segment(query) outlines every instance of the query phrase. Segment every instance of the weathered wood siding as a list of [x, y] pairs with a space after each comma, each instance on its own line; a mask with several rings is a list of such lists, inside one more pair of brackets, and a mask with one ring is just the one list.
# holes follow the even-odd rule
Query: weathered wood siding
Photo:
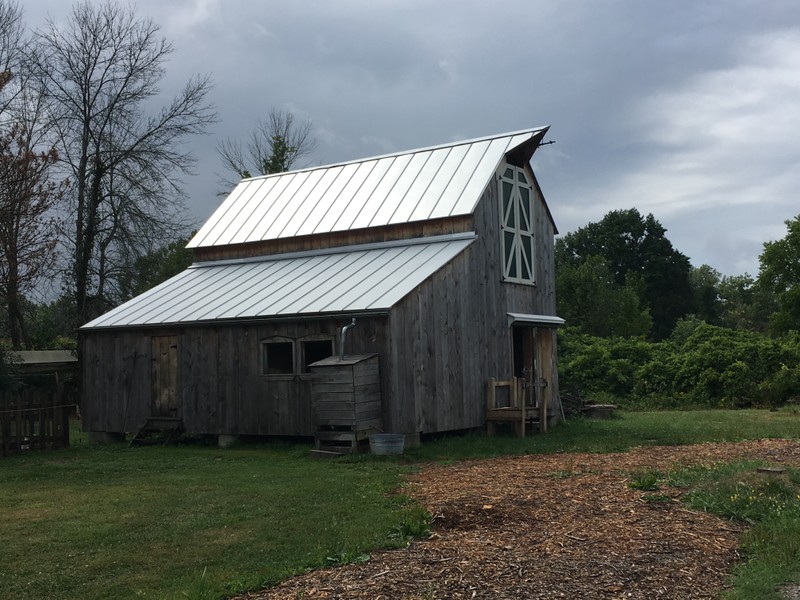
[[[153, 414], [153, 364], [163, 360], [152, 351], [162, 347], [152, 339], [174, 336], [177, 361], [177, 416], [182, 418], [186, 432], [202, 434], [261, 435], [313, 435], [314, 427], [311, 403], [311, 374], [296, 372], [290, 375], [266, 376], [261, 373], [261, 342], [274, 337], [290, 338], [300, 344], [304, 339], [331, 336], [337, 349], [340, 329], [350, 318], [204, 326], [195, 326], [166, 331], [162, 329], [139, 330], [93, 331], [84, 334], [82, 412], [84, 416], [84, 428], [89, 431], [134, 432], [146, 418]], [[360, 318], [357, 326], [348, 332], [346, 348], [348, 353], [375, 353], [386, 356], [386, 317]], [[381, 368], [382, 386], [389, 385], [383, 382], [392, 370]]]
[[314, 414], [315, 428], [322, 430], [333, 428], [341, 430], [345, 428], [354, 432], [371, 429], [378, 430], [382, 427], [381, 414], [381, 390], [379, 370], [379, 357], [375, 355], [370, 356], [357, 355], [356, 357], [350, 356], [344, 361], [339, 361], [337, 357], [330, 360], [323, 360], [311, 367], [313, 377], [312, 386], [312, 405]]
[[553, 262], [554, 228], [536, 186], [535, 240], [536, 286], [503, 282], [498, 191], [496, 181], [488, 184], [474, 215], [474, 225], [478, 238], [469, 248], [419, 287], [392, 310], [389, 325], [389, 363], [395, 370], [388, 393], [394, 401], [384, 404], [384, 422], [387, 430], [405, 433], [442, 431], [483, 426], [485, 417], [485, 386], [488, 378], [508, 379], [513, 376], [512, 339], [507, 312], [555, 315]]
[[150, 414], [151, 390], [151, 337], [142, 335], [116, 331], [98, 331], [86, 336], [82, 358], [82, 388], [81, 411], [84, 430], [91, 431], [123, 432], [134, 430]]
[[315, 250], [371, 243], [375, 243], [466, 232], [472, 230], [472, 215], [460, 215], [458, 216], [356, 230], [269, 240], [244, 244], [195, 248], [193, 252], [194, 260], [198, 262], [228, 259], [237, 259], [271, 255], [302, 251]]

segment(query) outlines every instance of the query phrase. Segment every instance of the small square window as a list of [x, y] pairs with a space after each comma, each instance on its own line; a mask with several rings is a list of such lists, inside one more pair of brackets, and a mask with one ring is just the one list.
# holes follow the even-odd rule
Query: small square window
[[311, 364], [318, 361], [333, 355], [333, 339], [326, 339], [324, 340], [316, 340], [302, 341], [301, 344], [303, 373], [309, 373]]
[[270, 341], [262, 343], [263, 369], [264, 375], [290, 375], [294, 373], [294, 345], [292, 341]]

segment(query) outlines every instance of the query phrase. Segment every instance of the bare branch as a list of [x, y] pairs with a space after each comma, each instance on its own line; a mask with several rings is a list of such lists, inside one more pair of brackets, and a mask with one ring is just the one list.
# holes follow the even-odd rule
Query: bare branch
[[180, 174], [189, 174], [195, 160], [182, 144], [187, 136], [204, 133], [217, 117], [207, 98], [212, 86], [209, 77], [193, 77], [170, 102], [151, 115], [145, 108], [160, 94], [159, 85], [166, 72], [166, 62], [173, 49], [152, 20], [137, 16], [133, 8], [125, 8], [109, 0], [99, 4], [85, 0], [74, 6], [67, 23], [48, 21], [44, 29], [36, 32], [37, 47], [29, 56], [42, 86], [63, 166], [74, 181], [70, 198], [74, 225], [65, 237], [71, 253], [71, 282], [80, 318], [84, 321], [93, 316], [87, 308], [91, 299], [99, 299], [100, 306], [114, 300], [114, 281], [128, 262], [186, 225]]
[[266, 119], [257, 121], [244, 146], [238, 141], [227, 139], [218, 144], [217, 150], [226, 172], [231, 172], [237, 176], [236, 181], [227, 176], [220, 175], [219, 184], [229, 190], [242, 178], [277, 173], [289, 170], [301, 159], [311, 154], [316, 148], [317, 143], [312, 134], [312, 124], [310, 120], [297, 122], [295, 116], [289, 111], [272, 108]]

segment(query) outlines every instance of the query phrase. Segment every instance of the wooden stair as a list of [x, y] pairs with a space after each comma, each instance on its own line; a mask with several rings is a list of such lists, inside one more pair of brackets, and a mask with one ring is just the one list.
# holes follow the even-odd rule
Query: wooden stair
[[354, 454], [359, 452], [361, 442], [366, 441], [371, 433], [375, 433], [378, 429], [356, 430], [353, 427], [341, 426], [339, 427], [318, 428], [315, 434], [315, 451], [327, 453], [332, 453], [340, 455], [349, 454]]
[[130, 441], [129, 446], [165, 445], [178, 439], [183, 434], [184, 430], [181, 418], [169, 417], [149, 417], [143, 423]]

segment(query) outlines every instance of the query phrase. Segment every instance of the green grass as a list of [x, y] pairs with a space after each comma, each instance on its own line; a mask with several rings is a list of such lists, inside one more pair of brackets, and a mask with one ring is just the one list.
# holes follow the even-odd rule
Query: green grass
[[0, 598], [178, 598], [199, 588], [209, 588], [212, 597], [275, 583], [295, 573], [334, 562], [346, 562], [376, 548], [402, 543], [402, 532], [418, 527], [413, 523], [424, 516], [416, 506], [390, 498], [403, 468], [394, 462], [350, 464], [308, 459], [306, 446], [274, 445], [221, 451], [209, 447], [74, 449], [62, 452], [33, 454], [4, 460], [0, 470], [0, 504], [3, 513], [0, 528]]
[[760, 473], [756, 469], [761, 463], [742, 461], [712, 468], [698, 467], [678, 470], [670, 475], [669, 482], [673, 485], [688, 488], [684, 500], [692, 508], [709, 512], [750, 525], [742, 541], [742, 550], [745, 560], [735, 568], [732, 579], [733, 588], [724, 594], [728, 600], [780, 600], [777, 590], [782, 583], [800, 580], [800, 470], [789, 468], [784, 474]]
[[[634, 446], [797, 436], [799, 416], [789, 411], [701, 411], [661, 413], [621, 413], [621, 417], [605, 421], [575, 419], [546, 435], [518, 439], [509, 435], [487, 438], [481, 435], [441, 436], [399, 458], [361, 456], [331, 461], [311, 460], [308, 444], [271, 443], [258, 446], [243, 444], [224, 450], [196, 444], [165, 448], [89, 447], [82, 435], [74, 436], [71, 449], [48, 453], [32, 453], [0, 460], [0, 599], [67, 598], [104, 598], [205, 599], [269, 585], [308, 569], [364, 559], [372, 550], [404, 544], [409, 537], [425, 533], [427, 526], [426, 513], [401, 491], [403, 476], [421, 462], [545, 452], [622, 451]], [[764, 552], [754, 538], [752, 556]], [[750, 576], [737, 574], [737, 582]]]
[[482, 434], [469, 434], [462, 436], [444, 436], [408, 453], [418, 460], [455, 460], [475, 458], [487, 458], [512, 454], [530, 454], [560, 452], [621, 452], [637, 446], [660, 445], [682, 445], [706, 442], [738, 441], [774, 437], [796, 438], [800, 433], [800, 412], [786, 409], [775, 412], [764, 410], [710, 410], [655, 412], [618, 412], [616, 417], [608, 420], [584, 419], [573, 419], [553, 429], [545, 436], [533, 435], [521, 440], [508, 435], [489, 438]]

